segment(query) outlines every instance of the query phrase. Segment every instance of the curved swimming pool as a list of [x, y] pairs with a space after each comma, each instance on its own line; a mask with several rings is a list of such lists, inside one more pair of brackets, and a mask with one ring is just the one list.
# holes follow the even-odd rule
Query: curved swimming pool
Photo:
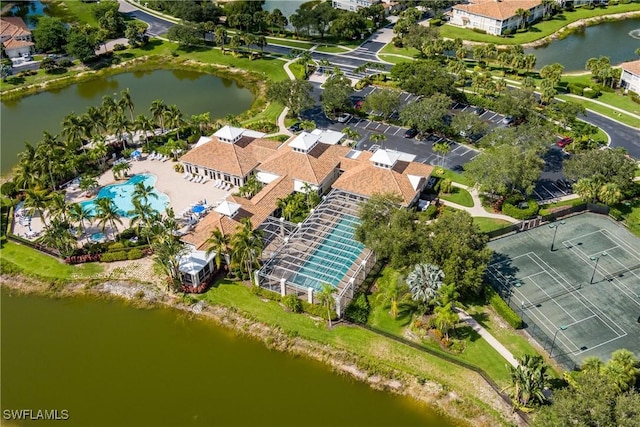
[[124, 183], [108, 185], [102, 188], [98, 193], [97, 197], [91, 200], [85, 201], [80, 203], [82, 206], [87, 208], [92, 216], [96, 216], [96, 200], [103, 198], [110, 198], [115, 204], [120, 215], [124, 217], [130, 217], [129, 211], [133, 210], [133, 194], [137, 183], [143, 182], [145, 186], [151, 186], [154, 188], [152, 193], [157, 195], [157, 198], [152, 196], [148, 198], [148, 202], [153, 210], [160, 213], [164, 212], [169, 203], [169, 197], [155, 188], [156, 176], [149, 174], [141, 174], [134, 176]]

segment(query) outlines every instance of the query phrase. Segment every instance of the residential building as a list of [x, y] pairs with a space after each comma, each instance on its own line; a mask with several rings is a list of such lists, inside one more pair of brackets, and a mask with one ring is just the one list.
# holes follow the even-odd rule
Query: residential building
[[[526, 23], [532, 23], [542, 18], [544, 13], [544, 7], [541, 0], [472, 0], [468, 3], [455, 5], [452, 9], [450, 24], [472, 29], [484, 30], [487, 34], [500, 35], [504, 34], [506, 30], [515, 31], [522, 26], [522, 19], [526, 19]], [[520, 16], [515, 12], [521, 9], [525, 10], [529, 12], [526, 18]]]
[[635, 60], [637, 61], [626, 62], [621, 65], [622, 69], [622, 72], [620, 80], [620, 87], [636, 93], [636, 94], [640, 94], [640, 60]]
[[0, 20], [0, 41], [4, 46], [6, 54], [9, 58], [18, 58], [26, 55], [30, 55], [33, 53], [35, 44], [33, 42], [32, 34], [22, 18], [18, 17], [2, 17]]
[[350, 11], [356, 11], [362, 8], [365, 8], [377, 3], [380, 3], [380, 0], [333, 0], [332, 4], [334, 8], [339, 9]]
[[207, 240], [215, 228], [228, 236], [233, 235], [246, 217], [254, 228], [260, 228], [265, 231], [265, 250], [263, 256], [268, 258], [288, 241], [288, 236], [299, 227], [274, 215], [278, 208], [278, 201], [295, 192], [317, 192], [320, 196], [336, 190], [363, 200], [377, 193], [392, 192], [401, 196], [403, 206], [410, 206], [416, 203], [428, 180], [433, 168], [413, 161], [414, 155], [379, 149], [375, 153], [356, 150], [340, 144], [344, 137], [342, 133], [329, 130], [325, 131], [317, 129], [312, 132], [303, 132], [276, 148], [272, 141], [263, 139], [264, 134], [226, 126], [213, 135], [210, 140], [194, 148], [181, 158], [186, 170], [193, 173], [206, 175], [214, 179], [243, 185], [251, 174], [263, 185], [262, 189], [250, 199], [234, 195], [229, 196], [202, 219], [191, 229], [186, 230], [180, 239], [191, 247], [191, 252], [181, 259], [181, 273], [184, 284], [196, 288], [214, 273], [213, 262], [215, 254], [206, 255]]

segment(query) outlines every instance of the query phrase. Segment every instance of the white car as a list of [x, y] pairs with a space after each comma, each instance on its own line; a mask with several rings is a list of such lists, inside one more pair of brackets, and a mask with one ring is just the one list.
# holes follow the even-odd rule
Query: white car
[[337, 121], [340, 123], [347, 123], [352, 117], [352, 115], [348, 113], [344, 113], [339, 116], [338, 115]]
[[426, 209], [430, 206], [431, 202], [429, 201], [420, 199], [417, 206], [418, 210], [422, 211], [426, 211]]

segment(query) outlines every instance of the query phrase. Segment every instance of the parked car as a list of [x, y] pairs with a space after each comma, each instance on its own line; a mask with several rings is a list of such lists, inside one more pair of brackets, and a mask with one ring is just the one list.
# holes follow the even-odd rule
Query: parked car
[[354, 109], [359, 110], [361, 109], [364, 102], [364, 100], [360, 99], [356, 101], [354, 105]]
[[352, 115], [348, 113], [344, 113], [339, 116], [338, 115], [337, 121], [340, 123], [347, 123], [352, 117]]
[[481, 107], [477, 107], [474, 112], [475, 114], [480, 116], [486, 112], [486, 109]]
[[419, 211], [424, 211], [430, 206], [431, 202], [427, 200], [420, 199], [418, 202], [418, 203], [417, 207]]
[[569, 137], [563, 137], [563, 138], [557, 141], [557, 146], [561, 148], [563, 148], [572, 142], [573, 142], [573, 139]]
[[406, 138], [413, 138], [417, 136], [418, 132], [418, 130], [414, 128], [410, 128], [405, 131], [404, 136]]
[[503, 124], [508, 125], [512, 124], [514, 121], [514, 117], [509, 115], [510, 116], [505, 116], [502, 120], [502, 122]]

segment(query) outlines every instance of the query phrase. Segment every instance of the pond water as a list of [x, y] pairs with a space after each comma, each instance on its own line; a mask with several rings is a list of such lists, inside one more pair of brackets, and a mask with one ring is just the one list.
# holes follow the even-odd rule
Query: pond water
[[[82, 297], [56, 299], [38, 296], [12, 294], [3, 288], [1, 294], [2, 360], [1, 406], [3, 410], [29, 409], [67, 411], [69, 420], [59, 422], [67, 426], [154, 426], [303, 426], [307, 427], [322, 426], [425, 426], [452, 427], [452, 423], [413, 400], [373, 390], [364, 384], [332, 373], [322, 364], [268, 349], [258, 342], [238, 336], [209, 322], [194, 319], [169, 309], [137, 309], [121, 302], [98, 300]], [[17, 422], [11, 425], [35, 426], [52, 424], [36, 420]]]
[[536, 68], [539, 69], [546, 65], [554, 63], [560, 63], [565, 67], [565, 71], [583, 71], [588, 58], [603, 56], [609, 56], [613, 65], [639, 58], [633, 52], [640, 47], [640, 18], [619, 21], [602, 23], [594, 26], [586, 27], [583, 31], [571, 34], [562, 40], [557, 40], [545, 47], [534, 49], [526, 49], [524, 53], [533, 53], [537, 56]]
[[235, 81], [192, 71], [178, 70], [158, 70], [125, 73], [72, 85], [62, 89], [44, 92], [15, 101], [7, 102], [3, 101], [0, 107], [0, 117], [2, 144], [1, 173], [8, 172], [17, 162], [17, 154], [24, 149], [25, 140], [35, 145], [42, 137], [42, 131], [48, 131], [53, 134], [60, 134], [63, 118], [70, 113], [83, 114], [89, 106], [100, 106], [103, 95], [109, 95], [118, 98], [122, 90], [129, 88], [135, 107], [136, 114], [145, 114], [150, 117], [149, 108], [152, 102], [157, 99], [162, 100], [168, 105], [177, 105], [183, 113], [184, 118], [188, 119], [191, 115], [209, 112], [212, 120], [223, 117], [229, 114], [237, 115], [247, 110], [253, 101], [252, 92]]

